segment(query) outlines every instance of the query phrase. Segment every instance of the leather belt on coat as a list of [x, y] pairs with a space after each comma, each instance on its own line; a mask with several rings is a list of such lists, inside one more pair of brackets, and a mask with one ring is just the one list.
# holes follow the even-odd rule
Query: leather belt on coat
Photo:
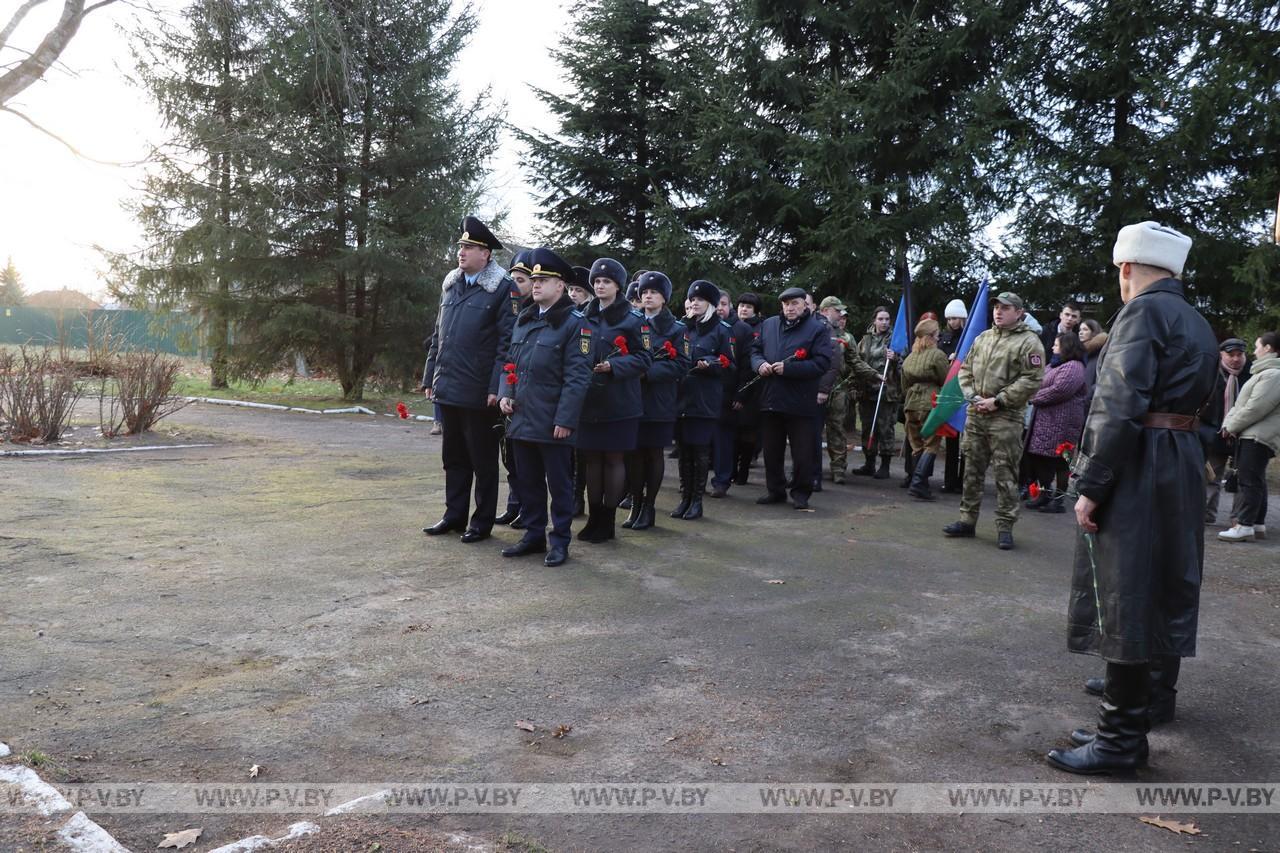
[[1199, 419], [1196, 415], [1156, 412], [1148, 412], [1143, 419], [1143, 427], [1150, 429], [1168, 429], [1184, 431], [1197, 431], [1200, 425]]

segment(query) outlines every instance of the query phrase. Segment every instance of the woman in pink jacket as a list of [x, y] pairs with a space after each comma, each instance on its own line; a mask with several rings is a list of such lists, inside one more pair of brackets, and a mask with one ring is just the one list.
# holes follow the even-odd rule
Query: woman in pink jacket
[[1034, 411], [1027, 439], [1026, 457], [1033, 482], [1038, 483], [1041, 494], [1026, 503], [1027, 508], [1050, 513], [1064, 513], [1064, 494], [1067, 486], [1068, 464], [1058, 451], [1063, 443], [1077, 444], [1083, 429], [1088, 391], [1085, 375], [1085, 349], [1075, 331], [1058, 334], [1053, 347], [1054, 358], [1046, 371], [1040, 388], [1030, 401]]

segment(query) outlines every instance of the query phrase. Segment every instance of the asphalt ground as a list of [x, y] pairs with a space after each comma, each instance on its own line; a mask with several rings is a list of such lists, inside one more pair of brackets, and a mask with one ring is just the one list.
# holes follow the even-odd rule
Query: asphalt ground
[[[211, 448], [91, 457], [0, 459], [0, 739], [19, 757], [37, 751], [48, 758], [39, 772], [56, 784], [120, 781], [237, 782], [257, 763], [271, 782], [629, 782], [1018, 783], [1093, 784], [1048, 768], [1042, 755], [1096, 715], [1096, 701], [1080, 687], [1102, 664], [1064, 649], [1074, 517], [1023, 512], [1011, 553], [996, 550], [991, 485], [976, 540], [945, 540], [940, 527], [957, 517], [955, 496], [922, 505], [890, 481], [857, 477], [814, 496], [812, 513], [756, 505], [762, 470], [694, 522], [669, 519], [676, 473], [670, 462], [656, 529], [602, 545], [573, 544], [566, 566], [548, 570], [538, 559], [502, 560], [497, 551], [521, 535], [508, 529], [474, 546], [419, 532], [443, 511], [439, 443], [424, 425], [380, 417], [319, 416], [192, 406], [167, 421], [163, 442], [208, 441]], [[432, 833], [463, 832], [520, 850], [1049, 850], [1278, 849], [1280, 822], [1274, 815], [1185, 815], [1203, 834], [1188, 837], [1142, 823], [1136, 814], [853, 814], [399, 815], [354, 823], [387, 833], [381, 850], [430, 848]], [[1198, 658], [1183, 663], [1177, 722], [1153, 733], [1146, 783], [1280, 783], [1277, 658], [1280, 641], [1280, 525], [1274, 540], [1243, 545], [1220, 544], [1209, 527]], [[308, 815], [156, 814], [89, 813], [131, 850], [153, 849], [165, 832], [202, 825], [198, 852], [259, 832], [274, 836]], [[0, 815], [0, 850], [39, 849], [50, 833], [47, 822]]]

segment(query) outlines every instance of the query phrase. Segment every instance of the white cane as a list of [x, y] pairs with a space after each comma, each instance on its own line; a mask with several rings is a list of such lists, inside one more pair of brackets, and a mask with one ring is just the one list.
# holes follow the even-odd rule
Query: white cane
[[869, 455], [872, 451], [876, 438], [876, 423], [885, 385], [885, 382], [890, 361], [887, 356], [887, 350], [885, 364], [883, 369], [872, 422], [870, 429], [871, 434], [865, 452]]

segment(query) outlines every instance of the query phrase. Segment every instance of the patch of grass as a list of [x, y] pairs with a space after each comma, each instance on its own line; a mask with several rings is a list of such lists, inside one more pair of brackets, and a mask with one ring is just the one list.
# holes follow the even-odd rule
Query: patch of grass
[[34, 769], [41, 769], [59, 776], [64, 776], [66, 772], [64, 767], [58, 763], [49, 755], [38, 749], [32, 749], [17, 756], [22, 763]]
[[509, 833], [502, 834], [498, 841], [498, 850], [513, 853], [554, 853], [550, 849], [535, 840], [527, 838], [517, 833]]

